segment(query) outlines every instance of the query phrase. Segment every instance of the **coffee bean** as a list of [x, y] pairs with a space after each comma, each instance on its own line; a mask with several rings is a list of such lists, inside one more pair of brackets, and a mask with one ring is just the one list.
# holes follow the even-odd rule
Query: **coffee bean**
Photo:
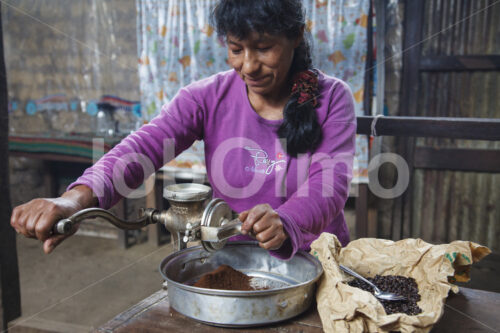
[[[402, 276], [389, 275], [385, 276], [376, 275], [374, 278], [366, 278], [371, 282], [377, 286], [380, 290], [397, 294], [406, 297], [407, 301], [393, 301], [379, 300], [383, 306], [387, 314], [398, 313], [404, 313], [410, 315], [416, 315], [422, 312], [422, 309], [416, 303], [421, 300], [418, 290], [418, 285], [414, 279]], [[348, 282], [349, 285], [373, 293], [373, 288], [363, 281], [356, 279], [354, 279]]]

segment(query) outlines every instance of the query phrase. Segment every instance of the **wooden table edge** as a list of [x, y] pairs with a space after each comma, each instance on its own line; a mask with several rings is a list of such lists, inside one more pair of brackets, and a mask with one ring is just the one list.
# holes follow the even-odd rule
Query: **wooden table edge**
[[[453, 317], [457, 318], [464, 317], [481, 324], [476, 329], [479, 327], [479, 331], [491, 332], [492, 327], [491, 324], [482, 323], [478, 318], [474, 318], [472, 313], [465, 313], [460, 305], [457, 310], [454, 303], [458, 306], [459, 297], [463, 299], [474, 299], [474, 303], [481, 299], [491, 299], [490, 303], [495, 306], [500, 303], [500, 293], [496, 293], [482, 290], [468, 288], [460, 286], [460, 290], [458, 294], [450, 293], [444, 307], [443, 315], [433, 328], [438, 329], [443, 328], [442, 325], [447, 323], [442, 322], [444, 316], [444, 312], [448, 312], [448, 316], [450, 315], [449, 311], [456, 312]], [[120, 328], [127, 325], [137, 317], [153, 308], [158, 304], [164, 301], [168, 298], [168, 294], [167, 290], [159, 290], [130, 308], [124, 311], [94, 331], [100, 333], [111, 333]], [[314, 302], [306, 312], [296, 317], [284, 322], [270, 325], [268, 329], [276, 329], [283, 325], [289, 324], [302, 326], [305, 328], [318, 329], [322, 329], [321, 321], [318, 314], [317, 320], [312, 321], [310, 311], [315, 311], [316, 303]], [[206, 328], [208, 329], [212, 327], [212, 326]], [[447, 307], [448, 311], [445, 311]]]
[[93, 331], [96, 332], [111, 332], [121, 326], [138, 316], [166, 298], [168, 297], [168, 292], [165, 290], [159, 290], [143, 300], [122, 312], [106, 323]]

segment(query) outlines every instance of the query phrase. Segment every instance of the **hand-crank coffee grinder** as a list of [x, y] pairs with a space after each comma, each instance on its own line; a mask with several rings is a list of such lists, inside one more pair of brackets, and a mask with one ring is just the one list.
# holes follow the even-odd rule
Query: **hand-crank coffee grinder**
[[204, 185], [192, 183], [170, 185], [165, 188], [164, 197], [170, 202], [170, 209], [161, 211], [151, 208], [141, 209], [139, 218], [135, 221], [125, 221], [118, 218], [107, 210], [96, 208], [90, 208], [79, 211], [70, 217], [57, 222], [52, 231], [57, 234], [68, 234], [74, 225], [85, 219], [99, 217], [122, 229], [129, 230], [136, 230], [153, 223], [162, 223], [172, 235], [176, 252], [185, 248], [187, 242], [200, 240], [205, 250], [212, 252], [222, 248], [225, 244], [228, 238], [241, 233], [241, 223], [237, 218], [233, 220], [233, 213], [226, 202], [221, 199], [212, 199], [212, 189]]

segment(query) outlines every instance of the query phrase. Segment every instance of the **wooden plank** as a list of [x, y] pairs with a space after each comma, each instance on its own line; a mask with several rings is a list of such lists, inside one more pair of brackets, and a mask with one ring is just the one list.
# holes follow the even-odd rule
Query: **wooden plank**
[[382, 60], [386, 58], [385, 55], [386, 17], [387, 8], [385, 2], [381, 1], [375, 1], [376, 34], [376, 54], [375, 56], [377, 60], [375, 65], [377, 74], [376, 83], [376, 95], [375, 106], [376, 104], [375, 112], [378, 114], [384, 114], [384, 107], [386, 83], [386, 77], [385, 73], [386, 69], [386, 61]]
[[[404, 116], [392, 117], [380, 117], [376, 122], [376, 135], [387, 136], [414, 137], [431, 137], [478, 140], [496, 141], [500, 140], [500, 119], [468, 118], [438, 117], [408, 117]], [[368, 116], [357, 116], [358, 125], [357, 134], [371, 134], [371, 125], [374, 117]]]
[[428, 169], [450, 170], [459, 171], [482, 172], [487, 172], [496, 173], [500, 172], [500, 150], [476, 149], [445, 148], [425, 147], [417, 147], [415, 150], [415, 160], [414, 164], [415, 168]]
[[437, 324], [433, 328], [432, 332], [448, 333], [463, 332], [496, 332], [500, 326], [500, 318], [498, 315], [498, 310], [500, 307], [500, 294], [484, 291], [466, 288], [460, 288], [460, 293], [455, 295], [451, 293], [446, 302], [443, 316]]
[[457, 194], [458, 189], [460, 185], [458, 183], [459, 179], [458, 174], [453, 172], [449, 172], [450, 176], [450, 194], [447, 200], [449, 202], [446, 221], [448, 230], [446, 242], [450, 242], [454, 240], [458, 239], [459, 217], [458, 215], [459, 211], [458, 200], [459, 202], [459, 197]]
[[499, 209], [495, 209], [500, 201], [500, 194], [498, 190], [500, 187], [500, 175], [496, 175], [492, 177], [491, 188], [491, 194], [488, 198], [488, 202], [487, 209], [489, 213], [488, 216], [488, 221], [486, 221], [487, 227], [486, 238], [487, 236], [487, 244], [497, 244], [499, 231], [500, 211]]
[[[373, 95], [373, 86], [374, 68], [375, 70], [373, 55], [374, 55], [373, 48], [373, 4], [370, 0], [369, 9], [367, 31], [367, 56], [365, 66], [364, 91], [363, 102], [363, 110], [365, 115], [371, 115], [373, 110], [371, 110]], [[358, 196], [355, 201], [356, 213], [355, 223], [356, 233], [356, 238], [367, 237], [368, 233], [368, 195], [367, 184], [360, 184]]]
[[[138, 332], [188, 332], [197, 333], [206, 332], [210, 333], [241, 332], [322, 332], [322, 325], [315, 304], [303, 314], [286, 322], [263, 327], [242, 329], [234, 329], [213, 327], [199, 323], [182, 315], [170, 308], [166, 291], [159, 291], [114, 318], [94, 331], [99, 333]], [[500, 303], [500, 293], [490, 292], [461, 287], [458, 295], [452, 294], [447, 298], [443, 316], [433, 328], [433, 332], [494, 332], [496, 328], [500, 326], [500, 319], [497, 314]]]
[[[432, 229], [432, 238], [430, 239], [433, 244], [441, 244], [445, 243], [446, 234], [447, 234], [445, 213], [448, 201], [446, 200], [448, 192], [448, 187], [445, 181], [443, 172], [433, 170], [432, 172], [435, 178], [433, 193], [434, 198], [433, 203], [433, 211], [432, 222], [433, 224], [430, 229]], [[426, 200], [430, 200], [427, 197]]]
[[422, 225], [423, 218], [421, 217], [427, 212], [422, 208], [426, 203], [423, 193], [424, 192], [425, 174], [422, 170], [414, 170], [414, 184], [412, 189], [414, 192], [414, 196], [412, 216], [412, 225], [408, 227], [410, 228], [408, 237], [405, 234], [405, 238], [417, 238], [421, 237]]
[[443, 206], [439, 210], [439, 219], [441, 219], [437, 222], [443, 225], [439, 228], [443, 231], [438, 235], [437, 235], [440, 239], [439, 243], [448, 243], [452, 241], [450, 239], [452, 214], [451, 209], [452, 201], [451, 201], [453, 181], [452, 175], [453, 173], [449, 171], [445, 171], [440, 173], [444, 183], [444, 189], [442, 197], [442, 203], [439, 203]]
[[474, 56], [471, 55], [467, 56], [428, 56], [420, 58], [419, 71], [437, 71], [441, 72], [448, 71], [496, 71], [500, 70], [500, 55], [480, 55]]
[[372, 3], [370, 0], [369, 6], [369, 10], [367, 28], [367, 53], [365, 67], [364, 80], [363, 103], [363, 110], [365, 115], [372, 115], [371, 108], [372, 104], [371, 104], [373, 92], [374, 61], [373, 56], [373, 12]]
[[368, 222], [367, 233], [367, 237], [373, 238], [377, 238], [379, 233], [378, 224], [378, 210], [375, 208], [369, 208], [368, 211]]
[[356, 238], [360, 238], [367, 237], [368, 233], [368, 184], [358, 184], [358, 195], [355, 202], [356, 216], [355, 228]]
[[[436, 195], [435, 186], [436, 176], [435, 171], [431, 171], [424, 174], [423, 192], [425, 200], [423, 200], [422, 205], [422, 219], [420, 225], [419, 237], [431, 243], [432, 239], [434, 221], [434, 217], [435, 201]], [[417, 206], [415, 209], [419, 209]], [[414, 188], [412, 187], [410, 190]]]
[[471, 203], [469, 196], [472, 193], [471, 190], [474, 183], [474, 175], [470, 173], [466, 173], [462, 175], [461, 180], [463, 182], [462, 187], [461, 194], [462, 194], [461, 198], [462, 214], [461, 218], [462, 228], [461, 226], [462, 234], [460, 235], [460, 239], [471, 239], [471, 221], [475, 221], [472, 218], [473, 205]]
[[[419, 63], [421, 54], [422, 29], [423, 25], [425, 5], [425, 1], [410, 1], [405, 3], [404, 16], [403, 58], [402, 81], [402, 98], [400, 101], [400, 115], [411, 116], [416, 116], [418, 109], [417, 104], [420, 85], [420, 79], [419, 72], [415, 70]], [[395, 199], [393, 220], [392, 223], [392, 239], [397, 240], [403, 238], [404, 233], [412, 228], [411, 210], [412, 194], [412, 190], [407, 190], [400, 197]], [[413, 151], [415, 143], [414, 139], [410, 138], [400, 138], [396, 152], [406, 159], [410, 172], [410, 189], [411, 189], [413, 170]]]
[[400, 115], [413, 116], [417, 115], [417, 104], [412, 102], [417, 100], [419, 89], [419, 73], [416, 69], [420, 61], [421, 45], [422, 27], [424, 7], [424, 1], [410, 1], [405, 4], [404, 22], [403, 55], [403, 65], [402, 82], [403, 84]]
[[158, 303], [166, 299], [167, 297], [167, 292], [163, 290], [160, 290], [123, 312], [108, 322], [98, 328], [96, 332], [112, 332], [121, 326], [125, 323], [138, 315], [143, 312], [148, 310]]
[[483, 173], [476, 175], [477, 179], [474, 193], [472, 195], [477, 200], [474, 206], [475, 211], [474, 213], [475, 217], [473, 225], [474, 227], [474, 231], [472, 235], [471, 240], [476, 240], [480, 244], [491, 245], [486, 243], [487, 241], [487, 218], [488, 212], [487, 207], [488, 199], [494, 189], [489, 188], [489, 184], [491, 184], [491, 179], [490, 175]]
[[8, 322], [20, 316], [21, 312], [20, 301], [20, 288], [17, 255], [15, 232], [10, 225], [11, 209], [9, 176], [8, 149], [8, 136], [9, 128], [8, 105], [8, 97], [6, 71], [4, 57], [3, 37], [1, 15], [1, 7], [0, 10], [0, 157], [0, 191], [1, 195], [0, 206], [0, 329], [5, 330]]

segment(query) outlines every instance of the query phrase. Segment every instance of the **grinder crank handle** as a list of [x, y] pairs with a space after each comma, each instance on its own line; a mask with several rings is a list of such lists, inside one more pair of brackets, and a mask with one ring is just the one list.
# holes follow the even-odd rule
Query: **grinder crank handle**
[[137, 221], [128, 221], [120, 219], [110, 212], [100, 208], [88, 208], [78, 212], [67, 218], [61, 220], [54, 224], [52, 231], [53, 234], [70, 234], [74, 225], [85, 219], [101, 217], [101, 218], [121, 229], [130, 230], [136, 230], [148, 225], [159, 221], [159, 211], [151, 208], [140, 210], [140, 216]]
[[[217, 242], [221, 242], [234, 236], [241, 234], [241, 230], [242, 222], [237, 218], [223, 224], [222, 226], [218, 227], [209, 227], [201, 226], [201, 239], [204, 241]], [[248, 234], [250, 237], [255, 239], [255, 235], [253, 231]]]
[[[241, 228], [243, 223], [237, 218], [236, 218], [224, 225], [222, 227], [218, 234], [218, 236], [222, 237], [226, 237], [224, 239], [226, 239], [232, 237], [232, 236], [241, 234]], [[256, 236], [253, 230], [252, 229], [247, 235], [252, 238], [256, 240]], [[224, 236], [230, 233], [235, 233], [227, 237]]]
[[241, 234], [241, 230], [242, 222], [237, 218], [236, 218], [220, 227], [217, 233], [217, 237], [219, 241], [223, 241], [233, 236], [235, 236]]

